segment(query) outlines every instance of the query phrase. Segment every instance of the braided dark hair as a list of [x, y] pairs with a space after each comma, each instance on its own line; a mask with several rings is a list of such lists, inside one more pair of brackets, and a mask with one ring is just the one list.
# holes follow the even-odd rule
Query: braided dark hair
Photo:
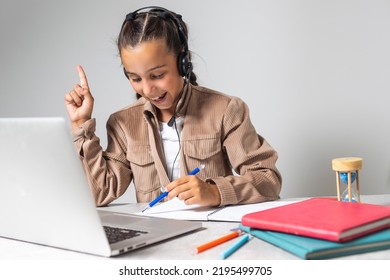
[[[138, 13], [136, 17], [124, 21], [117, 40], [117, 43], [119, 54], [121, 54], [121, 50], [129, 46], [133, 48], [143, 42], [148, 42], [154, 40], [164, 39], [166, 43], [168, 50], [172, 52], [177, 57], [183, 50], [183, 46], [178, 29], [174, 21], [168, 18], [161, 17], [161, 11], [157, 9], [153, 9], [149, 11]], [[194, 85], [198, 85], [196, 75], [191, 71], [189, 82]], [[183, 30], [188, 39], [188, 30], [187, 26], [181, 18], [181, 16], [176, 17], [179, 19], [184, 30]], [[191, 61], [191, 54], [189, 51], [189, 58]]]

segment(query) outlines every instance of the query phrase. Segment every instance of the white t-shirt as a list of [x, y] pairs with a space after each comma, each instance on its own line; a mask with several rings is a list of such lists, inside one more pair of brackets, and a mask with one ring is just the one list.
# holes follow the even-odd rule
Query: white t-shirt
[[[160, 135], [162, 140], [164, 152], [165, 156], [169, 179], [172, 181], [180, 177], [180, 140], [178, 134], [181, 135], [184, 118], [183, 116], [176, 119], [176, 121], [172, 127], [169, 127], [167, 123], [160, 122]], [[175, 129], [177, 125], [177, 130]]]

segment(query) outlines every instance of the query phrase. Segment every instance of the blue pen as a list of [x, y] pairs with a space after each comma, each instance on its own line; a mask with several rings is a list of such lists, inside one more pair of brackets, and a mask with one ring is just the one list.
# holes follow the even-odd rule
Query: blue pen
[[249, 239], [249, 235], [247, 234], [246, 234], [242, 237], [235, 243], [225, 251], [221, 253], [220, 257], [221, 259], [225, 259], [227, 258], [233, 253], [246, 243]]
[[[169, 192], [165, 191], [155, 199], [149, 203], [147, 207], [142, 210], [142, 212], [143, 212], [152, 207], [159, 202], [168, 195]], [[201, 165], [190, 172], [188, 175], [194, 175], [196, 174], [206, 166], [203, 164]]]

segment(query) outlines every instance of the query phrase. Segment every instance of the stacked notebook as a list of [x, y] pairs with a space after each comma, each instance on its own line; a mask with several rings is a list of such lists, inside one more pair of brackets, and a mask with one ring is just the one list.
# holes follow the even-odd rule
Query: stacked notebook
[[390, 248], [390, 207], [386, 206], [363, 203], [340, 202], [332, 198], [314, 198], [310, 199], [270, 209], [247, 214], [242, 217], [240, 226], [242, 230], [247, 232], [254, 236], [281, 248], [303, 259], [324, 259], [379, 250]]

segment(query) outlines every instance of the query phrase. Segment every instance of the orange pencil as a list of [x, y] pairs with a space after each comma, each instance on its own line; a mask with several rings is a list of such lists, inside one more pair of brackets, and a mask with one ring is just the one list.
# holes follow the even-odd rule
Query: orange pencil
[[196, 249], [196, 253], [199, 253], [216, 246], [227, 241], [237, 237], [241, 234], [240, 233], [239, 231], [235, 231], [231, 233], [214, 240], [199, 246]]

